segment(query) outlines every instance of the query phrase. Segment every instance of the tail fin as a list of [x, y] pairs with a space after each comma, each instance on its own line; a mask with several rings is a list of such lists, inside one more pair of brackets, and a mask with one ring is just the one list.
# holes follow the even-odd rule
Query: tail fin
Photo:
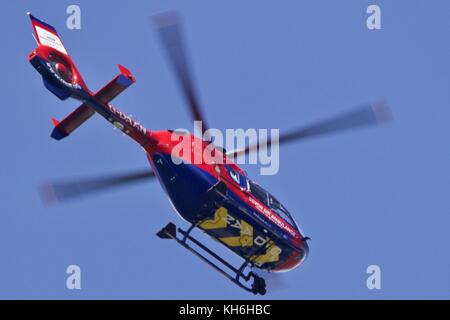
[[[50, 25], [40, 20], [28, 13], [30, 18], [38, 46], [29, 56], [29, 61], [41, 75], [43, 79], [45, 87], [60, 99], [64, 100], [70, 97], [77, 99], [83, 102], [81, 105], [60, 122], [53, 118], [54, 128], [52, 132], [51, 137], [57, 140], [61, 140], [75, 130], [92, 116], [96, 111], [111, 122], [118, 116], [113, 114], [109, 102], [136, 81], [134, 77], [129, 70], [119, 64], [120, 73], [95, 94], [89, 90], [72, 60], [55, 29]], [[113, 112], [118, 112], [115, 108]]]
[[69, 54], [63, 44], [57, 32], [54, 27], [28, 13], [33, 29], [35, 38], [39, 46], [28, 56], [31, 63], [43, 77], [44, 84], [46, 88], [62, 100], [72, 97], [82, 100], [85, 95], [90, 93], [82, 77]]

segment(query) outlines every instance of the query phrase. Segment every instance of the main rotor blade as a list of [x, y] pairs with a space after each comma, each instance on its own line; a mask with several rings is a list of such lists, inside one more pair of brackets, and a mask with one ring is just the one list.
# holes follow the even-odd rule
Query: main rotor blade
[[45, 203], [52, 203], [60, 201], [68, 200], [88, 195], [88, 194], [103, 191], [117, 187], [140, 182], [155, 177], [154, 172], [148, 169], [120, 174], [102, 176], [91, 178], [86, 178], [77, 180], [65, 181], [44, 184], [39, 187], [41, 195]]
[[[311, 125], [291, 130], [285, 133], [281, 133], [279, 139], [279, 144], [285, 144], [290, 142], [299, 141], [306, 139], [356, 128], [378, 124], [390, 120], [390, 111], [385, 102], [375, 104], [360, 106], [346, 113], [332, 117], [323, 121], [320, 121]], [[231, 158], [252, 152], [257, 151], [260, 146], [265, 146], [269, 147], [273, 142], [269, 140], [251, 145], [243, 149], [232, 151], [226, 154]]]
[[157, 31], [163, 47], [174, 70], [176, 76], [181, 86], [184, 95], [187, 101], [192, 119], [195, 121], [202, 121], [202, 135], [208, 127], [206, 123], [195, 91], [187, 57], [186, 54], [182, 34], [182, 29], [177, 16], [174, 12], [167, 12], [152, 16], [152, 18], [157, 27]]

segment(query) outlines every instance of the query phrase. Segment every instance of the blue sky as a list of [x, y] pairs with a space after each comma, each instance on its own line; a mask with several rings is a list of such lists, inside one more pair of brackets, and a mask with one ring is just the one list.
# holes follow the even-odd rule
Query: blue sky
[[[115, 105], [134, 116], [150, 129], [192, 127], [182, 98], [147, 18], [151, 14], [174, 9], [181, 15], [201, 100], [210, 125], [219, 128], [275, 128], [286, 129], [334, 114], [356, 105], [387, 98], [395, 119], [386, 125], [282, 147], [280, 171], [276, 176], [258, 176], [259, 167], [245, 166], [250, 175], [277, 196], [293, 214], [306, 234], [312, 238], [310, 257], [303, 266], [276, 279], [279, 284], [265, 298], [279, 299], [344, 298], [450, 298], [450, 196], [449, 146], [450, 90], [450, 26], [448, 1], [251, 1], [161, 0], [157, 1], [51, 1], [14, 1], [3, 4], [2, 91], [3, 100], [1, 134], [2, 138], [0, 224], [0, 298], [164, 298], [261, 299], [240, 290], [174, 243], [158, 239], [154, 234], [169, 221], [185, 226], [173, 210], [157, 182], [149, 182], [58, 206], [44, 207], [35, 188], [43, 181], [119, 171], [149, 166], [141, 148], [115, 131], [100, 116], [93, 119], [61, 143], [50, 139], [51, 117], [61, 118], [77, 105], [76, 101], [61, 102], [44, 88], [39, 76], [27, 61], [27, 55], [35, 46], [26, 12], [30, 12], [55, 26], [90, 88], [96, 90], [117, 73], [116, 64], [121, 63], [133, 71], [138, 81], [115, 101]], [[366, 7], [377, 3], [382, 9], [382, 30], [372, 32], [366, 28]], [[65, 27], [66, 9], [71, 3], [81, 6], [82, 30], [69, 30]], [[82, 271], [82, 290], [66, 290], [66, 266], [78, 264]], [[373, 264], [380, 265], [382, 272], [382, 290], [366, 289], [366, 267]]]

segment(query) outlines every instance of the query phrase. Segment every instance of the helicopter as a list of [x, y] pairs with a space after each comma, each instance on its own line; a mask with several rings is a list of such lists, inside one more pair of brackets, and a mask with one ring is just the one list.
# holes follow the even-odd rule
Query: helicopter
[[[44, 196], [49, 200], [64, 200], [114, 187], [156, 178], [160, 183], [176, 212], [190, 224], [189, 228], [183, 229], [170, 222], [157, 233], [158, 238], [172, 240], [198, 257], [238, 286], [251, 293], [263, 295], [267, 292], [265, 280], [256, 270], [261, 270], [274, 273], [292, 270], [304, 262], [309, 253], [308, 238], [302, 232], [291, 213], [270, 193], [249, 177], [245, 170], [238, 166], [234, 160], [240, 156], [249, 154], [269, 145], [273, 141], [260, 141], [237, 150], [227, 151], [208, 140], [190, 133], [173, 130], [149, 130], [112, 105], [111, 101], [136, 81], [135, 76], [126, 68], [119, 64], [119, 74], [98, 91], [92, 92], [87, 86], [54, 27], [28, 13], [38, 47], [27, 56], [29, 61], [42, 77], [45, 88], [63, 101], [71, 97], [82, 104], [62, 120], [52, 119], [54, 127], [51, 133], [52, 139], [59, 140], [66, 138], [94, 115], [99, 114], [125, 135], [137, 142], [145, 151], [151, 168], [140, 171], [101, 177], [51, 183], [43, 187]], [[176, 14], [170, 12], [152, 16], [157, 32], [187, 103], [193, 121], [202, 121], [204, 129], [208, 129], [196, 95], [184, 48], [180, 22]], [[377, 124], [389, 120], [389, 110], [385, 102], [360, 106], [347, 112], [310, 125], [282, 132], [277, 143], [283, 144], [355, 128]], [[242, 265], [235, 266], [196, 238], [191, 233], [196, 227], [242, 258]], [[174, 147], [188, 135], [193, 152], [180, 154], [177, 164], [173, 160]], [[195, 152], [202, 153], [213, 144], [213, 156], [207, 157], [200, 163], [194, 162]]]

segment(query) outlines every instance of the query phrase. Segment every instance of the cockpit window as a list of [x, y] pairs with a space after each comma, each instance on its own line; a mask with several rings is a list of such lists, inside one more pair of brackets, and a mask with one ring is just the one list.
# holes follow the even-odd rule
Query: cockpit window
[[249, 186], [249, 190], [254, 197], [274, 211], [279, 215], [286, 221], [293, 226], [297, 226], [296, 225], [291, 215], [279, 201], [256, 183], [248, 179]]
[[283, 219], [287, 221], [293, 226], [295, 226], [295, 223], [291, 215], [279, 201], [271, 195], [269, 195], [269, 207], [280, 215]]
[[268, 198], [268, 193], [262, 188], [257, 184], [252, 181], [249, 180], [250, 191], [252, 195], [265, 205], [267, 206], [269, 205]]
[[229, 166], [225, 164], [226, 165], [224, 165], [228, 173], [232, 180], [242, 188], [245, 189], [247, 189], [247, 179], [242, 175], [240, 173], [233, 169]]

